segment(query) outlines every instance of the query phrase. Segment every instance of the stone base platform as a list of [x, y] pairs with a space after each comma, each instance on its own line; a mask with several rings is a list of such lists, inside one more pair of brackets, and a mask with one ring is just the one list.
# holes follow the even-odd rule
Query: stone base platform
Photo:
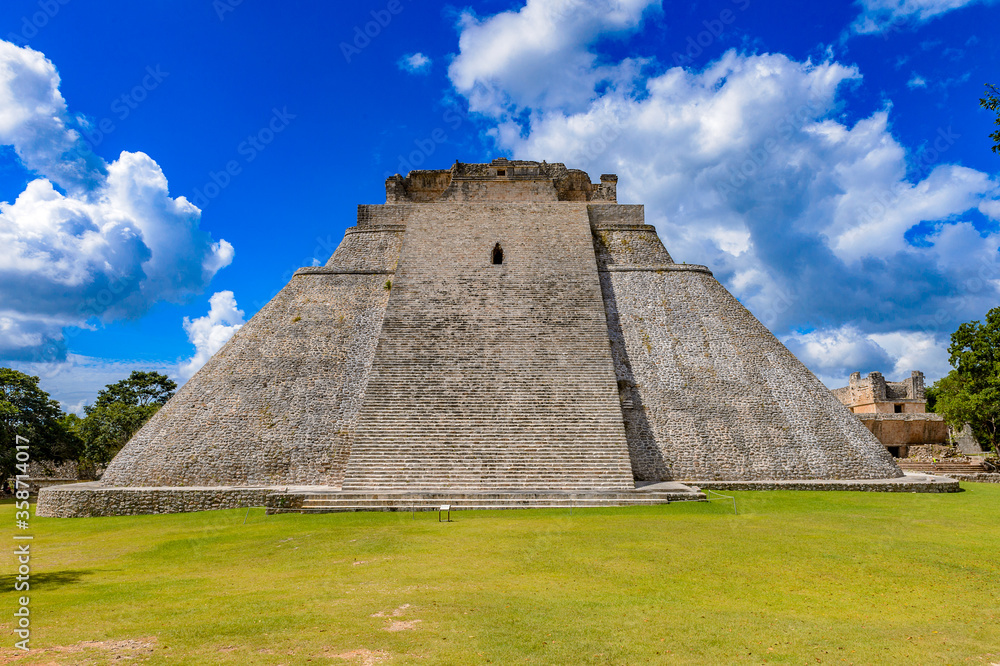
[[501, 490], [484, 492], [456, 490], [446, 491], [341, 492], [339, 488], [316, 486], [223, 487], [105, 487], [99, 481], [44, 487], [39, 493], [36, 515], [42, 517], [87, 517], [159, 514], [265, 506], [268, 514], [287, 513], [318, 513], [352, 511], [432, 511], [447, 503], [453, 510], [641, 506], [707, 499], [702, 490], [838, 490], [880, 492], [960, 492], [959, 481], [948, 477], [920, 474], [906, 474], [903, 478], [880, 480], [719, 481], [668, 482], [643, 485], [631, 491], [543, 491]]
[[771, 490], [808, 490], [886, 492], [933, 493], [961, 492], [959, 481], [949, 477], [925, 474], [905, 473], [903, 477], [888, 479], [856, 480], [796, 480], [722, 481], [685, 481], [686, 484], [709, 490], [746, 490], [750, 491]]
[[448, 505], [453, 510], [467, 510], [547, 508], [617, 507], [657, 505], [680, 501], [705, 500], [706, 496], [697, 489], [678, 483], [662, 483], [630, 491], [533, 491], [511, 490], [480, 491], [447, 490], [368, 492], [327, 492], [315, 490], [292, 490], [267, 496], [267, 513], [321, 513], [363, 511], [437, 511], [442, 505]]
[[35, 514], [40, 517], [91, 517], [174, 513], [237, 508], [255, 506], [264, 506], [267, 495], [285, 490], [285, 487], [109, 487], [98, 482], [84, 482], [43, 488], [39, 491]]
[[1000, 473], [987, 473], [964, 474], [950, 474], [949, 476], [960, 481], [980, 483], [1000, 483]]
[[268, 514], [285, 513], [316, 513], [346, 511], [385, 511], [436, 510], [446, 503], [457, 510], [655, 505], [677, 501], [704, 500], [706, 496], [695, 488], [676, 483], [661, 483], [630, 491], [535, 491], [501, 490], [485, 492], [455, 490], [451, 491], [341, 492], [339, 488], [318, 486], [230, 487], [105, 487], [97, 481], [45, 488], [40, 491], [36, 511], [39, 517], [88, 517], [157, 514], [265, 506]]

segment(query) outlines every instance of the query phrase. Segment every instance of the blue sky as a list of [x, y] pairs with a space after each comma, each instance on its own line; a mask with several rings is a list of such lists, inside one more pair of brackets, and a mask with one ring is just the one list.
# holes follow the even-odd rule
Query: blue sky
[[183, 380], [282, 287], [296, 267], [325, 261], [354, 220], [356, 204], [384, 202], [384, 177], [411, 168], [439, 168], [501, 156], [562, 162], [592, 174], [619, 173], [619, 201], [642, 203], [676, 261], [705, 264], [829, 386], [845, 384], [849, 372], [879, 370], [894, 378], [922, 368], [932, 381], [947, 371], [947, 338], [956, 326], [1000, 304], [1000, 158], [989, 151], [992, 117], [977, 107], [985, 81], [999, 82], [1000, 6], [990, 1], [923, 0], [799, 3], [734, 0], [676, 3], [645, 0], [557, 0], [456, 4], [394, 0], [343, 4], [307, 2], [7, 0], [0, 10], [0, 197], [0, 362], [31, 372], [67, 409], [79, 409], [99, 388], [137, 368], [156, 368]]

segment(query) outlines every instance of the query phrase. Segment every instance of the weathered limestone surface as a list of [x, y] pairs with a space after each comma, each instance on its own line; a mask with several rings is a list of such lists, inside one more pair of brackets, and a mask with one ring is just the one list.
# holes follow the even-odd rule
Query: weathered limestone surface
[[685, 266], [686, 270], [655, 270], [663, 260], [663, 250], [649, 239], [648, 231], [635, 220], [632, 232], [622, 224], [606, 225], [601, 205], [591, 205], [595, 243], [634, 476], [643, 481], [676, 480], [877, 479], [902, 476], [889, 454], [829, 390], [701, 266]]
[[[611, 489], [633, 488], [586, 203], [484, 203], [484, 202], [408, 204], [403, 247], [343, 486], [345, 491], [412, 487], [488, 489], [502, 488]], [[503, 263], [492, 264], [492, 253], [497, 244], [503, 249]]]
[[46, 488], [39, 496], [35, 514], [41, 517], [96, 517], [126, 515], [161, 514], [265, 506], [267, 496], [275, 492], [278, 488], [182, 488], [172, 487], [150, 488], [126, 488], [106, 487], [98, 483], [85, 483]]
[[353, 228], [325, 267], [300, 270], [288, 285], [248, 323], [168, 402], [113, 460], [101, 480], [108, 486], [196, 486], [207, 485], [340, 484], [349, 451], [349, 435], [355, 424], [389, 293], [386, 287], [398, 258], [401, 230], [395, 225]]
[[951, 475], [946, 476], [934, 475], [906, 475], [900, 478], [879, 480], [800, 480], [778, 481], [720, 481], [698, 482], [698, 487], [703, 490], [756, 491], [787, 490], [840, 491], [926, 493], [952, 493], [961, 491], [959, 480]]
[[961, 453], [968, 455], [978, 455], [984, 452], [973, 433], [970, 425], [966, 424], [954, 437], [956, 446]]

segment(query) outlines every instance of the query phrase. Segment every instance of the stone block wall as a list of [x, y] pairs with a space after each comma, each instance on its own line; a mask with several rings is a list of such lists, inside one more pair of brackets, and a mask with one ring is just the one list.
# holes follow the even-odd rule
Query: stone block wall
[[859, 413], [857, 417], [886, 447], [905, 447], [913, 445], [936, 444], [947, 444], [949, 440], [949, 431], [944, 419], [939, 414], [915, 413]]
[[36, 509], [36, 516], [58, 518], [161, 514], [265, 506], [267, 495], [275, 492], [276, 488], [117, 488], [88, 483], [45, 488], [40, 494]]

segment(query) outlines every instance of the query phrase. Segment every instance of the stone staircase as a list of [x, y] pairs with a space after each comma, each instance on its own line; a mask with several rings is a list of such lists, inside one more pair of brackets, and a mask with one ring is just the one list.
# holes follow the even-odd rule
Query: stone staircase
[[[426, 203], [410, 214], [367, 389], [362, 403], [342, 486], [344, 492], [410, 490], [417, 482], [422, 489], [477, 491], [542, 489], [562, 491], [629, 490], [633, 481], [586, 205], [552, 204], [446, 205]], [[492, 264], [491, 253], [498, 242], [504, 249], [503, 264]]]
[[373, 511], [436, 511], [446, 504], [453, 511], [478, 510], [503, 510], [516, 509], [616, 507], [661, 505], [679, 501], [703, 501], [707, 497], [696, 488], [670, 483], [670, 489], [663, 490], [612, 492], [503, 491], [480, 492], [462, 491], [442, 492], [436, 491], [412, 492], [299, 492], [291, 491], [270, 495], [267, 499], [267, 513], [323, 513]]
[[985, 468], [981, 463], [955, 462], [938, 462], [940, 463], [912, 461], [907, 459], [896, 460], [897, 465], [904, 471], [919, 472], [941, 475], [956, 474], [974, 474], [987, 472]]
[[365, 484], [382, 491], [411, 489], [416, 479], [429, 488], [474, 490], [509, 489], [532, 490], [541, 488], [579, 491], [623, 489], [622, 463], [620, 453], [605, 450], [597, 443], [577, 442], [573, 444], [537, 446], [536, 442], [545, 435], [533, 433], [537, 438], [505, 436], [500, 439], [458, 444], [422, 442], [419, 446], [408, 445], [407, 434], [417, 437], [417, 433], [407, 433], [401, 427], [402, 434], [382, 441], [385, 447], [393, 447], [390, 453], [377, 448], [355, 449], [350, 462], [351, 475], [345, 481], [344, 490], [363, 490]]

